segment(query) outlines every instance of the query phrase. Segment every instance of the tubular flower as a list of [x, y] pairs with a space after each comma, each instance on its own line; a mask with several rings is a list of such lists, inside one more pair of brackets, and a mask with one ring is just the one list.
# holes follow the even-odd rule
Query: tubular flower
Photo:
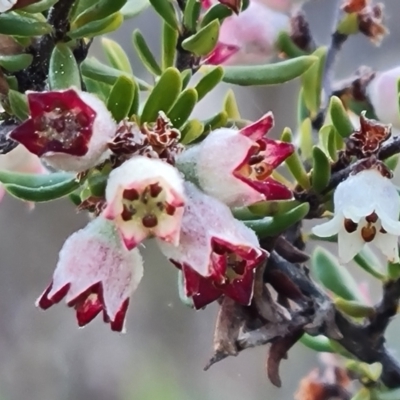
[[102, 311], [105, 322], [110, 324], [112, 331], [123, 331], [130, 297], [141, 280], [143, 273], [142, 259], [138, 250], [128, 251], [121, 242], [113, 224], [100, 217], [90, 222], [86, 227], [76, 232], [68, 238], [60, 252], [58, 263], [51, 283], [37, 301], [37, 306], [43, 309], [47, 309], [65, 298], [67, 305], [75, 308], [78, 325], [83, 327], [91, 321]]
[[229, 65], [248, 64], [263, 64], [267, 62], [277, 55], [276, 42], [281, 31], [288, 31], [290, 27], [290, 22], [289, 17], [281, 13], [275, 11], [257, 2], [251, 1], [247, 9], [241, 12], [237, 15], [233, 15], [225, 19], [221, 25], [218, 42], [212, 53], [205, 57], [204, 63], [216, 65], [221, 64]]
[[124, 242], [128, 249], [134, 248], [148, 236], [154, 236], [176, 245], [179, 241], [180, 226], [185, 202], [183, 182], [178, 171], [170, 165], [162, 161], [141, 156], [135, 156], [117, 168], [110, 174], [106, 189], [106, 197], [107, 205], [103, 212], [104, 217], [114, 222], [118, 228]]
[[338, 186], [334, 194], [335, 215], [333, 219], [323, 224], [313, 228], [313, 233], [320, 237], [327, 237], [338, 234], [339, 258], [345, 263], [350, 261], [363, 247], [365, 243], [374, 243], [388, 259], [395, 262], [399, 262], [398, 247], [397, 243], [400, 232], [400, 224], [398, 220], [400, 211], [400, 199], [396, 189], [391, 180], [385, 177], [376, 169], [370, 169], [351, 176]]
[[194, 173], [197, 177], [201, 188], [208, 194], [231, 206], [239, 206], [248, 205], [263, 200], [280, 200], [292, 198], [292, 192], [286, 187], [272, 178], [270, 173], [294, 152], [294, 145], [266, 138], [265, 136], [272, 127], [274, 122], [272, 114], [268, 112], [259, 120], [240, 130], [225, 128], [218, 129], [210, 133], [203, 142], [188, 149], [176, 160], [185, 172], [188, 168], [195, 169]]
[[64, 91], [38, 92], [31, 92], [27, 94], [30, 112], [30, 118], [12, 131], [10, 137], [24, 145], [30, 152], [40, 157], [51, 166], [58, 169], [76, 172], [81, 172], [97, 165], [106, 151], [108, 142], [115, 133], [116, 124], [103, 102], [94, 95], [74, 89], [62, 90]]
[[[23, 146], [18, 146], [10, 152], [4, 155], [0, 155], [0, 170], [4, 170], [8, 171], [21, 173], [40, 174], [47, 174], [48, 172], [46, 168], [42, 164], [39, 158], [35, 155], [26, 150]], [[0, 202], [5, 194], [5, 190], [2, 184], [0, 184]], [[28, 203], [31, 208], [34, 207], [34, 203]]]
[[370, 83], [367, 89], [369, 99], [379, 120], [383, 122], [383, 123], [392, 124], [395, 129], [400, 129], [400, 117], [398, 109], [398, 81], [400, 78], [400, 67], [397, 67], [390, 70], [378, 73], [374, 79]]
[[179, 245], [175, 246], [162, 241], [158, 241], [161, 250], [183, 273], [186, 295], [192, 298], [196, 309], [201, 308], [225, 294], [240, 303], [248, 305], [251, 300], [253, 291], [254, 269], [265, 259], [266, 254], [260, 247], [255, 233], [240, 222], [234, 219], [228, 207], [217, 200], [203, 193], [191, 183], [186, 183], [187, 204], [183, 215]]

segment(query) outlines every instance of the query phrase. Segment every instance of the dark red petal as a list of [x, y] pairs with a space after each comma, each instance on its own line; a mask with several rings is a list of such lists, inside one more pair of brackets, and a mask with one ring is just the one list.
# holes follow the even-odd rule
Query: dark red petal
[[223, 64], [231, 58], [235, 54], [240, 50], [240, 47], [219, 42], [218, 42], [216, 46], [212, 52], [204, 58], [203, 63], [211, 65], [218, 65]]
[[201, 4], [203, 8], [207, 10], [208, 9], [213, 5], [212, 0], [201, 0]]
[[271, 130], [274, 125], [274, 118], [272, 112], [268, 112], [258, 120], [247, 126], [238, 131], [243, 135], [252, 139], [256, 141], [264, 137]]
[[232, 283], [221, 286], [221, 289], [225, 295], [237, 302], [244, 305], [249, 305], [252, 299], [254, 282], [255, 270], [251, 270], [244, 274], [244, 276], [240, 279], [235, 279]]
[[294, 153], [295, 149], [291, 143], [287, 143], [275, 140], [263, 138], [260, 144], [264, 145], [265, 149], [261, 153], [264, 157], [264, 162], [265, 162], [274, 169], [277, 167], [290, 156]]
[[53, 305], [61, 301], [65, 296], [68, 292], [71, 284], [67, 284], [64, 286], [50, 298], [49, 299], [48, 295], [52, 288], [53, 284], [52, 282], [47, 288], [43, 294], [41, 296], [37, 303], [38, 306], [44, 310], [48, 309], [49, 308]]
[[263, 181], [259, 181], [253, 180], [240, 176], [238, 178], [245, 182], [254, 189], [261, 193], [265, 196], [266, 200], [288, 200], [293, 198], [293, 194], [292, 191], [282, 184], [269, 177]]
[[86, 325], [94, 319], [103, 309], [103, 304], [99, 298], [96, 294], [92, 294], [77, 306], [76, 307], [76, 316], [79, 326], [81, 327]]
[[109, 322], [112, 330], [113, 331], [121, 332], [123, 329], [126, 316], [126, 314], [129, 304], [129, 298], [122, 303], [122, 304], [116, 315], [114, 320]]

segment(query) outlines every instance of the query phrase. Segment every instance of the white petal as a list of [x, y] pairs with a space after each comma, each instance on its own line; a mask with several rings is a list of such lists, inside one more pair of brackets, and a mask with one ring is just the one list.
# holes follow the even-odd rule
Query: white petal
[[343, 229], [339, 232], [338, 237], [338, 248], [339, 258], [342, 263], [347, 263], [353, 259], [355, 255], [359, 253], [365, 244], [365, 242], [362, 238], [360, 232], [360, 227], [355, 232], [349, 233]]
[[392, 219], [385, 213], [381, 211], [377, 213], [380, 219], [381, 224], [385, 231], [393, 235], [400, 236], [400, 222], [396, 219]]
[[329, 237], [334, 235], [338, 233], [342, 227], [344, 220], [343, 222], [343, 217], [340, 215], [336, 215], [334, 218], [326, 222], [319, 225], [313, 227], [312, 229], [312, 233], [317, 236], [322, 237]]
[[389, 261], [394, 262], [399, 262], [398, 235], [385, 234], [378, 232], [375, 237], [373, 243], [388, 259]]

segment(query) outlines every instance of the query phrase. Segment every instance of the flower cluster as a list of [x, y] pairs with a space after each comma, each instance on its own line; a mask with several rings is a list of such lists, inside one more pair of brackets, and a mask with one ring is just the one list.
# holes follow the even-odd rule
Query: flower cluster
[[[75, 308], [78, 324], [83, 327], [101, 312], [113, 330], [122, 331], [130, 297], [143, 275], [143, 262], [139, 252], [140, 245], [147, 239], [154, 238], [164, 255], [182, 271], [184, 292], [195, 308], [199, 309], [225, 295], [246, 306], [252, 301], [255, 270], [269, 254], [261, 249], [255, 233], [233, 217], [229, 207], [249, 205], [261, 200], [291, 199], [293, 192], [271, 177], [273, 170], [294, 152], [292, 145], [264, 137], [273, 126], [273, 115], [269, 113], [243, 129], [225, 128], [211, 132], [201, 144], [185, 149], [179, 142], [180, 132], [174, 128], [162, 112], [154, 123], [139, 125], [133, 121], [124, 120], [117, 124], [102, 102], [93, 95], [75, 89], [27, 94], [31, 117], [10, 133], [10, 137], [20, 143], [35, 157], [55, 168], [75, 172], [83, 179], [104, 174], [106, 182], [104, 193], [98, 200], [99, 207], [88, 225], [68, 238], [63, 247], [51, 283], [37, 301], [39, 307], [45, 310], [65, 298], [68, 306]], [[187, 172], [188, 163], [195, 172], [197, 186], [188, 180], [193, 174]], [[229, 154], [222, 154], [229, 145]]]

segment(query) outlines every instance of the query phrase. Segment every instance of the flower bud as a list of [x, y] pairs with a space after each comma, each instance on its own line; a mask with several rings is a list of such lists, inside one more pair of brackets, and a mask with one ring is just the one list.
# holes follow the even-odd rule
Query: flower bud
[[126, 247], [131, 250], [149, 236], [154, 236], [176, 245], [179, 240], [180, 227], [185, 199], [182, 179], [177, 169], [162, 161], [141, 156], [135, 156], [111, 172], [106, 189], [106, 197], [107, 205], [103, 212], [104, 217], [114, 221], [119, 230]]
[[116, 124], [103, 102], [94, 95], [74, 89], [62, 90], [64, 91], [32, 92], [27, 93], [30, 112], [30, 118], [10, 133], [10, 137], [24, 145], [30, 152], [40, 157], [53, 168], [67, 171], [80, 172], [96, 166], [100, 162], [107, 149], [107, 142], [114, 136], [116, 129]]
[[45, 310], [65, 298], [67, 305], [75, 308], [78, 325], [83, 327], [92, 320], [102, 311], [105, 322], [110, 323], [111, 329], [117, 331], [124, 331], [125, 319], [130, 297], [138, 285], [143, 275], [142, 259], [138, 250], [128, 251], [121, 242], [113, 224], [103, 218], [99, 217], [92, 221], [84, 228], [71, 235], [66, 241], [59, 255], [59, 260], [51, 283], [37, 301], [37, 306]]
[[382, 72], [376, 74], [375, 78], [371, 81], [367, 89], [369, 99], [379, 120], [387, 124], [391, 123], [395, 129], [400, 129], [400, 117], [398, 91], [398, 82], [400, 78], [400, 67], [397, 67], [390, 70]]

